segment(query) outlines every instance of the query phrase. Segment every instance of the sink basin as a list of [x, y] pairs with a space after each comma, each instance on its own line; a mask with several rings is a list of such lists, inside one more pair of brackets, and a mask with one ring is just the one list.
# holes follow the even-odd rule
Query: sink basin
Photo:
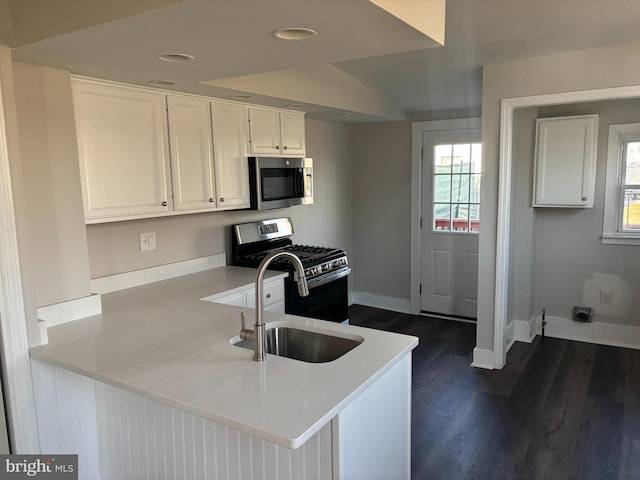
[[[324, 363], [333, 361], [350, 351], [364, 341], [363, 337], [347, 338], [318, 332], [283, 326], [278, 326], [266, 329], [266, 349], [267, 353], [310, 363]], [[253, 340], [242, 340], [233, 345], [249, 349], [254, 349]]]

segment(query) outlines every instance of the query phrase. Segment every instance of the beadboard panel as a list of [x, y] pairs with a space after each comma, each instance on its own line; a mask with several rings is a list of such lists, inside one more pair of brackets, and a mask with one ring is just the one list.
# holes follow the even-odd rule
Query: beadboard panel
[[32, 359], [37, 414], [42, 452], [51, 453], [78, 453], [82, 478], [109, 480], [128, 478], [157, 480], [166, 479], [202, 480], [249, 479], [307, 480], [332, 478], [332, 435], [330, 422], [300, 448], [292, 450], [114, 387]]
[[78, 454], [78, 469], [80, 477], [87, 480], [100, 479], [100, 452], [96, 440], [98, 429], [95, 412], [96, 401], [94, 380], [31, 359], [37, 422], [40, 440], [40, 452], [48, 454]]
[[298, 450], [292, 450], [233, 429], [96, 381], [97, 414], [99, 429], [99, 441], [101, 456], [101, 480], [128, 478], [153, 479], [229, 479], [330, 479], [332, 467], [331, 446], [331, 428], [328, 424]]

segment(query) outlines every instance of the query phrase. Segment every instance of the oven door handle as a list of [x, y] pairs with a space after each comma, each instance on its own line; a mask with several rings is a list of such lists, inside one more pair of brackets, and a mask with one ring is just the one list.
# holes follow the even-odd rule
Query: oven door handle
[[323, 275], [321, 275], [307, 280], [309, 290], [326, 284], [346, 276], [351, 273], [351, 267], [346, 267]]

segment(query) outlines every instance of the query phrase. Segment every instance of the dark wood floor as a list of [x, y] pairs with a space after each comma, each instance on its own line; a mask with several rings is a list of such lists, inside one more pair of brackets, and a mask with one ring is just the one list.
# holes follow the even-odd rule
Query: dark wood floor
[[541, 340], [539, 336], [532, 344], [516, 343], [509, 352], [506, 366], [502, 370], [488, 371], [470, 367], [475, 343], [475, 325], [424, 317], [419, 317], [354, 305], [349, 312], [351, 324], [418, 336], [421, 344], [413, 351], [412, 442], [412, 479], [640, 479], [640, 351], [548, 338]]

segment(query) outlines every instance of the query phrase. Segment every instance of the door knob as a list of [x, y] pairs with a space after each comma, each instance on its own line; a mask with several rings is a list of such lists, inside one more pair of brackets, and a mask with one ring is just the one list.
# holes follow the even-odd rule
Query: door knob
[[214, 203], [214, 198], [209, 198], [209, 202], [212, 203]]
[[224, 198], [222, 196], [219, 200], [220, 202], [224, 202]]

